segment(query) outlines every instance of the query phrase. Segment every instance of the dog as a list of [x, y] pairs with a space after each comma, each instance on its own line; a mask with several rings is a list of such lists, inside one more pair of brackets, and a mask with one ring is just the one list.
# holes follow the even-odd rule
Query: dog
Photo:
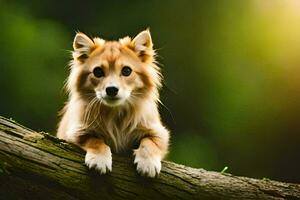
[[73, 43], [72, 59], [70, 63], [70, 74], [67, 80], [66, 86], [69, 96], [68, 100], [61, 112], [62, 117], [58, 127], [57, 137], [79, 146], [86, 151], [85, 160], [85, 164], [90, 168], [94, 168], [102, 174], [112, 171], [112, 152], [116, 153], [133, 152], [135, 165], [139, 174], [149, 177], [155, 177], [161, 172], [161, 161], [168, 152], [169, 140], [169, 132], [166, 127], [162, 124], [158, 108], [159, 101], [159, 91], [162, 85], [162, 78], [161, 71], [155, 59], [155, 52], [149, 30], [143, 30], [133, 40], [128, 36], [117, 41], [106, 41], [100, 38], [91, 38], [80, 32], [76, 34]]

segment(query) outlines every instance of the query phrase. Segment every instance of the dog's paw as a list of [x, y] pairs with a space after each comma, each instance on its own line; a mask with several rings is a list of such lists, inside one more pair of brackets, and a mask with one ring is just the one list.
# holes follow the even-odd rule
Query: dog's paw
[[147, 176], [152, 178], [156, 176], [160, 173], [161, 169], [161, 160], [159, 156], [151, 156], [144, 152], [141, 151], [143, 150], [135, 150], [134, 155], [135, 155], [135, 159], [134, 162], [137, 166], [137, 169], [138, 173], [144, 176]]
[[101, 153], [99, 153], [87, 152], [85, 158], [85, 164], [90, 168], [96, 168], [94, 169], [100, 172], [100, 174], [104, 174], [110, 171], [112, 171], [112, 154], [110, 149], [108, 148], [105, 152]]

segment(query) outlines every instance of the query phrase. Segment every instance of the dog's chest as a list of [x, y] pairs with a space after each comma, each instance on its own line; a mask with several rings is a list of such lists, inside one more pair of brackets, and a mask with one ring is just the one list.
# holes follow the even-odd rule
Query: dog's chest
[[134, 124], [126, 122], [127, 121], [118, 120], [114, 119], [112, 120], [108, 120], [102, 124], [99, 131], [104, 139], [106, 144], [110, 146], [111, 150], [116, 153], [123, 153], [127, 152], [132, 151], [133, 148], [137, 148], [142, 134], [138, 131], [137, 130]]
[[122, 112], [108, 113], [102, 113], [99, 132], [101, 133], [106, 143], [106, 144], [110, 146], [112, 151], [116, 153], [120, 153], [132, 151], [133, 148], [138, 148], [140, 140], [144, 137], [145, 133], [138, 128], [140, 123], [139, 117], [132, 112], [126, 110]]

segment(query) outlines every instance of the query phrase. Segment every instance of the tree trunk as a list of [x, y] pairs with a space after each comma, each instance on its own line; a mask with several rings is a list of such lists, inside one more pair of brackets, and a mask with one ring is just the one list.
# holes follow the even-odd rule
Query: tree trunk
[[84, 163], [84, 152], [75, 146], [64, 142], [46, 133], [41, 133], [33, 131], [12, 121], [1, 117], [0, 120], [0, 199], [75, 199], [138, 199], [142, 200], [151, 199], [236, 199], [261, 199], [265, 200], [270, 199], [300, 199], [300, 185], [267, 180], [259, 180], [250, 178], [234, 176], [230, 174], [206, 171], [202, 169], [196, 169], [176, 164], [171, 162], [163, 161], [162, 170], [159, 176], [153, 179], [145, 178], [137, 174], [134, 166], [132, 157], [128, 156], [113, 155], [113, 168], [112, 172], [106, 175], [99, 175], [96, 171], [88, 170]]

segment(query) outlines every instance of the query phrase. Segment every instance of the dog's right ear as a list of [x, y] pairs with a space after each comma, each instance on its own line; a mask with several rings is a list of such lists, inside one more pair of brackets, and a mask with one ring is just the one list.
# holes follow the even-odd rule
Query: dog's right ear
[[81, 62], [83, 62], [88, 58], [90, 54], [93, 50], [95, 46], [95, 45], [94, 41], [87, 36], [83, 33], [79, 32], [80, 33], [77, 33], [74, 39], [73, 44], [74, 53], [73, 51], [73, 57]]

